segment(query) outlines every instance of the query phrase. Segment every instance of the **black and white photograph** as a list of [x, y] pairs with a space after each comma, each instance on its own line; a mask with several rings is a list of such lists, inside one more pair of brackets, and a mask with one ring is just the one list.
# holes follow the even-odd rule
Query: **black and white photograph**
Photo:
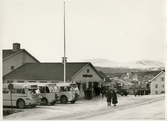
[[166, 116], [165, 94], [166, 88], [165, 84], [166, 40], [165, 36], [166, 32], [166, 16], [165, 14], [166, 0], [0, 0], [0, 25], [1, 71], [1, 90], [4, 90], [1, 94], [1, 120], [157, 120], [166, 121]]

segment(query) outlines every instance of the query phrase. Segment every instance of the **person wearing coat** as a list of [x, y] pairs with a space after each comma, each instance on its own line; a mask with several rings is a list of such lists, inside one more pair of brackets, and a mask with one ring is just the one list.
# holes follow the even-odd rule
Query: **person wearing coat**
[[117, 97], [117, 95], [114, 89], [113, 88], [112, 95], [112, 103], [115, 107], [118, 102]]
[[107, 105], [110, 106], [111, 106], [111, 97], [112, 99], [111, 91], [109, 89], [107, 92]]

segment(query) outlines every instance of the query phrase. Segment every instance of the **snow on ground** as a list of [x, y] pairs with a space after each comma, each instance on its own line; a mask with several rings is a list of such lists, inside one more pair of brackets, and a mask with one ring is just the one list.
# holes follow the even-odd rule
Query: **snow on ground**
[[[138, 120], [138, 119], [143, 120], [164, 120], [165, 118], [165, 101], [163, 100], [159, 100], [161, 101], [151, 103], [146, 105], [139, 106], [130, 108], [128, 108], [121, 110], [114, 109], [114, 111], [109, 113], [108, 113], [98, 116], [90, 117], [86, 119], [92, 120], [94, 119], [103, 120], [105, 119], [110, 120], [125, 120], [129, 119]], [[116, 107], [111, 107], [114, 108]]]
[[[118, 96], [118, 105], [115, 107], [112, 106], [110, 107], [107, 106], [107, 103], [105, 97], [103, 100], [100, 96], [96, 97], [92, 97], [94, 98], [91, 100], [80, 100], [78, 101], [74, 104], [56, 104], [52, 106], [37, 106], [36, 108], [24, 109], [23, 108], [23, 112], [17, 113], [7, 116], [3, 117], [5, 121], [6, 120], [46, 120], [51, 119], [49, 120], [68, 119], [100, 119], [101, 121], [100, 117], [103, 117], [103, 121], [105, 119], [109, 119], [108, 116], [112, 119], [156, 119], [156, 118], [160, 119], [164, 119], [165, 111], [165, 96], [166, 95], [163, 94], [159, 95], [149, 95], [139, 96], [135, 97], [134, 95], [124, 96]], [[141, 103], [144, 101], [145, 103], [156, 99], [161, 98], [162, 96], [162, 99], [158, 102], [154, 103], [150, 102], [150, 103], [145, 105]], [[94, 116], [99, 113], [99, 117], [95, 117], [91, 116], [91, 114], [95, 114]], [[112, 116], [107, 113], [110, 112], [111, 111]], [[134, 104], [138, 104], [139, 103], [143, 105], [136, 105]], [[137, 109], [138, 113], [135, 113]], [[146, 108], [147, 109], [149, 110], [147, 112]], [[106, 112], [104, 114], [103, 110], [104, 111]], [[143, 112], [146, 111], [146, 113]]]

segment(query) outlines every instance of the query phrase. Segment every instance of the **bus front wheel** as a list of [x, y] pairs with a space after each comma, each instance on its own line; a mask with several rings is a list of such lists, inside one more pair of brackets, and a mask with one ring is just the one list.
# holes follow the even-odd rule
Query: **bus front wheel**
[[67, 98], [64, 96], [62, 96], [60, 101], [62, 104], [66, 104], [67, 102]]
[[17, 107], [21, 109], [25, 108], [25, 104], [24, 100], [20, 99], [19, 101], [18, 99], [17, 106]]
[[47, 105], [48, 103], [47, 99], [43, 98], [41, 101], [42, 106], [43, 105]]

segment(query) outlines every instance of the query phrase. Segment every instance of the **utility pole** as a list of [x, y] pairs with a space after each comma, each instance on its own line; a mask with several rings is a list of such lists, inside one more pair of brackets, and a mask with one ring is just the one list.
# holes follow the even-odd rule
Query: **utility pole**
[[64, 63], [64, 84], [66, 81], [66, 60], [67, 62], [66, 53], [66, 44], [65, 31], [65, 1], [64, 3], [64, 55], [63, 59]]

